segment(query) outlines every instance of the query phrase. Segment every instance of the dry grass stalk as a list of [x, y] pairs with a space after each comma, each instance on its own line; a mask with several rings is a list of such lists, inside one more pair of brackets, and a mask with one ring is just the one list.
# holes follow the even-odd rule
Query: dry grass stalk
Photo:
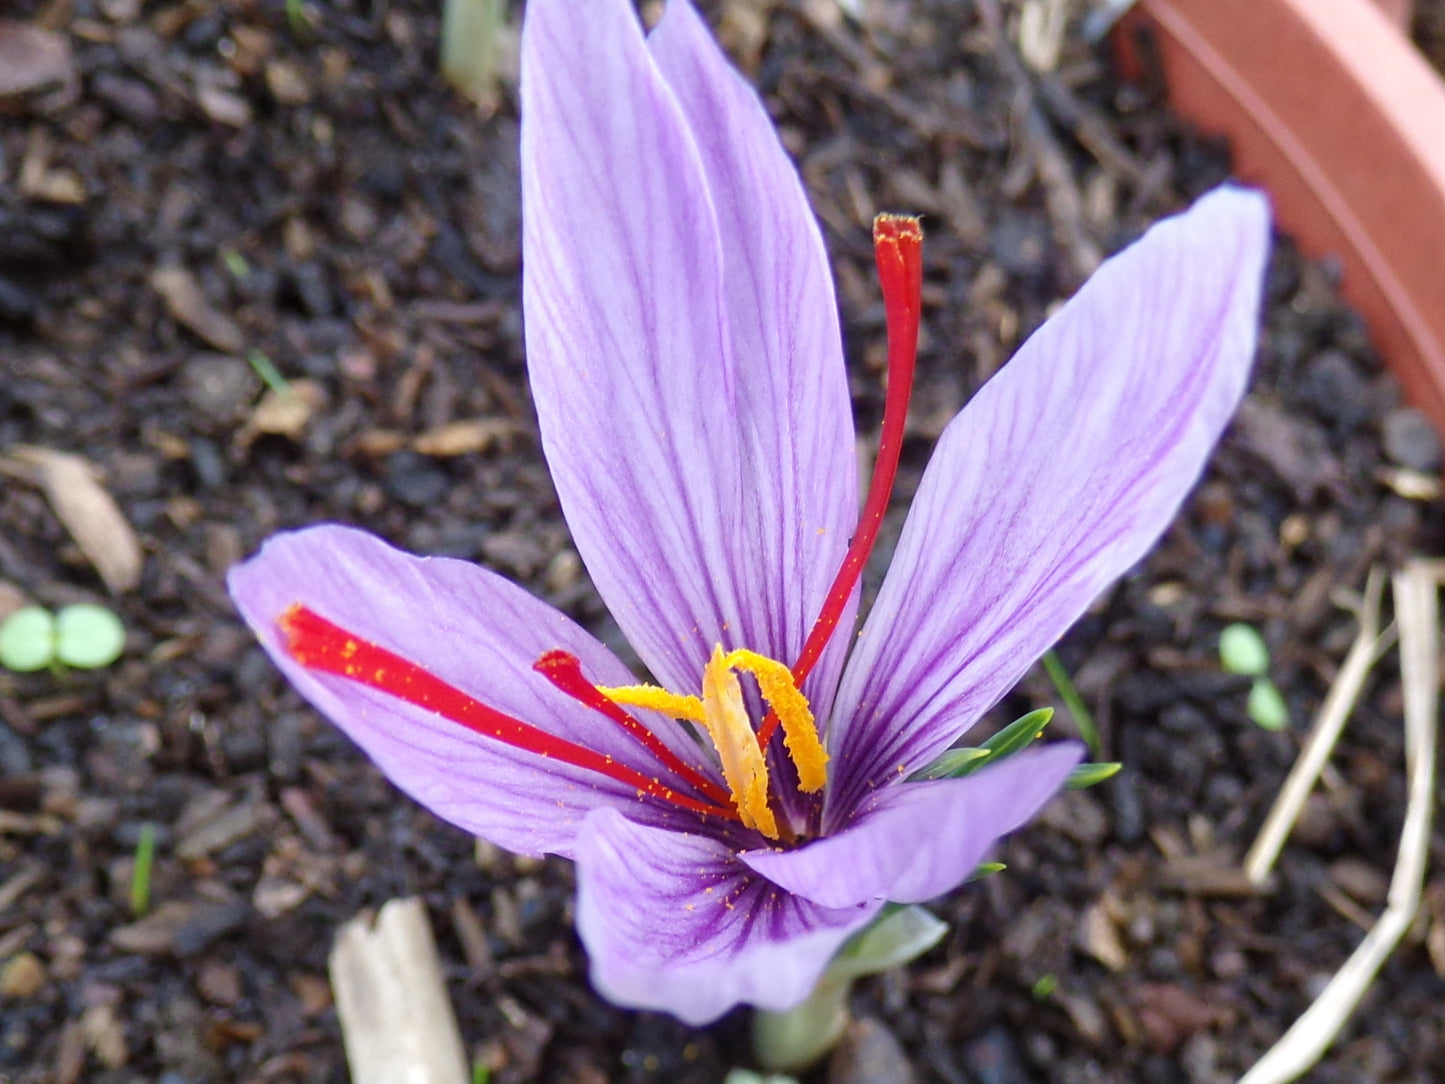
[[1384, 913], [1306, 1012], [1241, 1080], [1238, 1084], [1283, 1084], [1296, 1079], [1314, 1065], [1338, 1033], [1413, 920], [1419, 908], [1429, 851], [1434, 800], [1439, 688], [1439, 588], [1445, 569], [1439, 562], [1414, 561], [1393, 578], [1393, 595], [1399, 636], [1404, 702], [1405, 745], [1408, 795], [1406, 813]]
[[1369, 574], [1359, 615], [1360, 626], [1355, 640], [1317, 715], [1311, 732], [1243, 864], [1245, 875], [1252, 884], [1261, 885], [1267, 880], [1285, 840], [1297, 821], [1305, 803], [1331, 753], [1376, 660], [1390, 642], [1391, 633], [1380, 629], [1379, 614], [1384, 582], [1383, 570], [1376, 568]]

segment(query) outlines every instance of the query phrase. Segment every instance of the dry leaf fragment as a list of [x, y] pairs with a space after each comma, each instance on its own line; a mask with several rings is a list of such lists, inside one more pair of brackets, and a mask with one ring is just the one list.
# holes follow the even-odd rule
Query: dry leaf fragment
[[361, 455], [371, 458], [383, 458], [405, 447], [407, 443], [406, 435], [401, 431], [390, 429], [370, 429], [360, 434], [356, 439], [353, 446], [355, 451]]
[[16, 585], [4, 580], [0, 580], [0, 622], [16, 611], [30, 605], [30, 601], [24, 591]]
[[9, 959], [0, 970], [0, 1000], [27, 1000], [43, 990], [47, 978], [46, 969], [40, 958], [27, 951], [23, 951]]
[[312, 99], [312, 90], [300, 68], [284, 61], [277, 60], [266, 64], [265, 79], [269, 91], [280, 104], [292, 106], [303, 105]]
[[0, 98], [36, 91], [52, 85], [69, 83], [75, 76], [73, 57], [68, 41], [63, 35], [18, 21], [0, 19]]
[[1110, 970], [1115, 972], [1124, 970], [1129, 965], [1129, 956], [1104, 902], [1100, 901], [1089, 908], [1084, 914], [1076, 938], [1078, 945]]
[[1180, 984], [1164, 983], [1146, 983], [1141, 986], [1136, 995], [1136, 1008], [1148, 1040], [1156, 1052], [1166, 1054], [1175, 1050], [1186, 1040], [1201, 1031], [1214, 1026], [1228, 1017], [1227, 1006], [1217, 1003], [1204, 993], [1190, 990]]
[[87, 1056], [84, 1037], [79, 1019], [72, 1019], [63, 1026], [57, 1045], [53, 1078], [57, 1084], [76, 1084], [80, 1079], [85, 1067]]
[[507, 418], [484, 418], [456, 421], [431, 429], [419, 435], [413, 443], [415, 451], [428, 456], [451, 457], [481, 452], [519, 433], [519, 424]]
[[48, 171], [37, 179], [35, 183], [24, 186], [25, 194], [40, 201], [62, 204], [77, 205], [86, 202], [87, 195], [83, 181], [74, 171], [62, 168]]
[[1437, 975], [1445, 978], [1445, 923], [1432, 918], [1426, 934], [1426, 942], [1427, 954]]
[[1067, 25], [1068, 12], [1062, 0], [1025, 0], [1020, 13], [1018, 32], [1018, 48], [1022, 58], [1035, 72], [1050, 72], [1057, 69]]
[[244, 340], [241, 330], [231, 319], [213, 308], [206, 299], [200, 285], [188, 270], [178, 267], [161, 267], [151, 274], [151, 285], [162, 297], [171, 316], [216, 349], [229, 353], [236, 353], [241, 350]]
[[1375, 472], [1377, 479], [1401, 497], [1411, 500], [1428, 501], [1439, 500], [1442, 495], [1442, 484], [1437, 474], [1422, 472], [1406, 468], [1382, 467]]
[[54, 149], [53, 142], [44, 128], [34, 128], [27, 141], [24, 155], [20, 163], [17, 180], [21, 193], [33, 199], [49, 202], [72, 204], [84, 203], [86, 196], [85, 188], [78, 174], [67, 168], [50, 166]]
[[1197, 897], [1243, 897], [1261, 894], [1269, 886], [1251, 880], [1231, 855], [1219, 852], [1210, 852], [1196, 855], [1183, 855], [1168, 860], [1161, 871], [1160, 881], [1163, 886]]
[[123, 1029], [112, 1004], [97, 1004], [86, 1009], [81, 1019], [81, 1028], [87, 1044], [101, 1065], [109, 1069], [118, 1069], [126, 1065], [128, 1058], [128, 1050]]
[[26, 480], [43, 491], [59, 519], [110, 590], [117, 594], [133, 589], [139, 582], [142, 565], [142, 554], [137, 538], [114, 500], [98, 481], [99, 471], [85, 458], [37, 446], [21, 445], [13, 447], [9, 455], [0, 458], [0, 469]]
[[204, 84], [197, 87], [196, 100], [207, 117], [214, 122], [237, 128], [247, 127], [251, 121], [251, 107], [244, 97], [214, 85]]
[[141, 10], [141, 0], [100, 0], [99, 6], [102, 14], [113, 23], [126, 24], [132, 23], [139, 17]]
[[237, 437], [238, 444], [244, 448], [261, 435], [279, 435], [294, 440], [300, 439], [311, 418], [325, 404], [325, 391], [318, 382], [307, 379], [300, 379], [287, 382], [285, 390], [269, 389], [262, 397]]

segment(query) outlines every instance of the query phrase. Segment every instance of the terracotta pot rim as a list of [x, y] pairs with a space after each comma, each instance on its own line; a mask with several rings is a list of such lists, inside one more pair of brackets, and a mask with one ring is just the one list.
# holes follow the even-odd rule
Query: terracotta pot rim
[[1445, 85], [1388, 14], [1368, 0], [1140, 0], [1117, 38], [1127, 63], [1132, 34], [1143, 24], [1156, 31], [1173, 105], [1202, 127], [1231, 137], [1241, 179], [1262, 184], [1274, 197], [1280, 222], [1311, 255], [1338, 254], [1345, 268], [1344, 294], [1360, 309], [1384, 356], [1412, 398], [1445, 432]]

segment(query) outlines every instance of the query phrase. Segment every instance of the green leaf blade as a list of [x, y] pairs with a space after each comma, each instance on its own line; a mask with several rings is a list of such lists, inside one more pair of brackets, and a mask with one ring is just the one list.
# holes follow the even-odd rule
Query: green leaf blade
[[988, 762], [1006, 757], [1024, 748], [1040, 736], [1055, 714], [1052, 707], [1044, 707], [1030, 712], [1016, 720], [982, 743], [981, 747], [989, 752]]
[[1066, 781], [1066, 790], [1080, 790], [1093, 786], [1117, 775], [1124, 765], [1120, 762], [1081, 763], [1071, 771]]

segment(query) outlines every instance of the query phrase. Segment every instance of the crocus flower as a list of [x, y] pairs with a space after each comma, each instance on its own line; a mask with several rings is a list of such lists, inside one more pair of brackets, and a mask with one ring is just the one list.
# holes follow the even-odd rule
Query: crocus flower
[[579, 625], [496, 574], [459, 560], [411, 557], [360, 531], [330, 524], [275, 537], [229, 577], [234, 600], [277, 665], [308, 700], [352, 737], [399, 787], [444, 819], [513, 852], [575, 859], [578, 925], [598, 991], [615, 1001], [705, 1023], [741, 1002], [781, 1011], [804, 999], [839, 946], [890, 902], [925, 902], [965, 881], [998, 838], [1028, 820], [1061, 786], [1080, 753], [1070, 742], [1018, 754], [965, 779], [909, 780], [960, 737], [1167, 527], [1240, 398], [1252, 355], [1269, 216], [1263, 198], [1239, 189], [1217, 190], [1110, 261], [979, 392], [941, 436], [868, 619], [856, 636], [857, 573], [886, 502], [901, 433], [918, 320], [921, 268], [917, 222], [885, 217], [875, 231], [890, 328], [890, 386], [879, 469], [860, 524], [850, 404], [828, 261], [800, 184], [757, 97], [725, 60], [687, 0], [673, 0], [647, 36], [627, 0], [530, 0], [522, 44], [524, 308], [531, 383], [546, 457], [580, 556], [653, 683], [644, 683]]

